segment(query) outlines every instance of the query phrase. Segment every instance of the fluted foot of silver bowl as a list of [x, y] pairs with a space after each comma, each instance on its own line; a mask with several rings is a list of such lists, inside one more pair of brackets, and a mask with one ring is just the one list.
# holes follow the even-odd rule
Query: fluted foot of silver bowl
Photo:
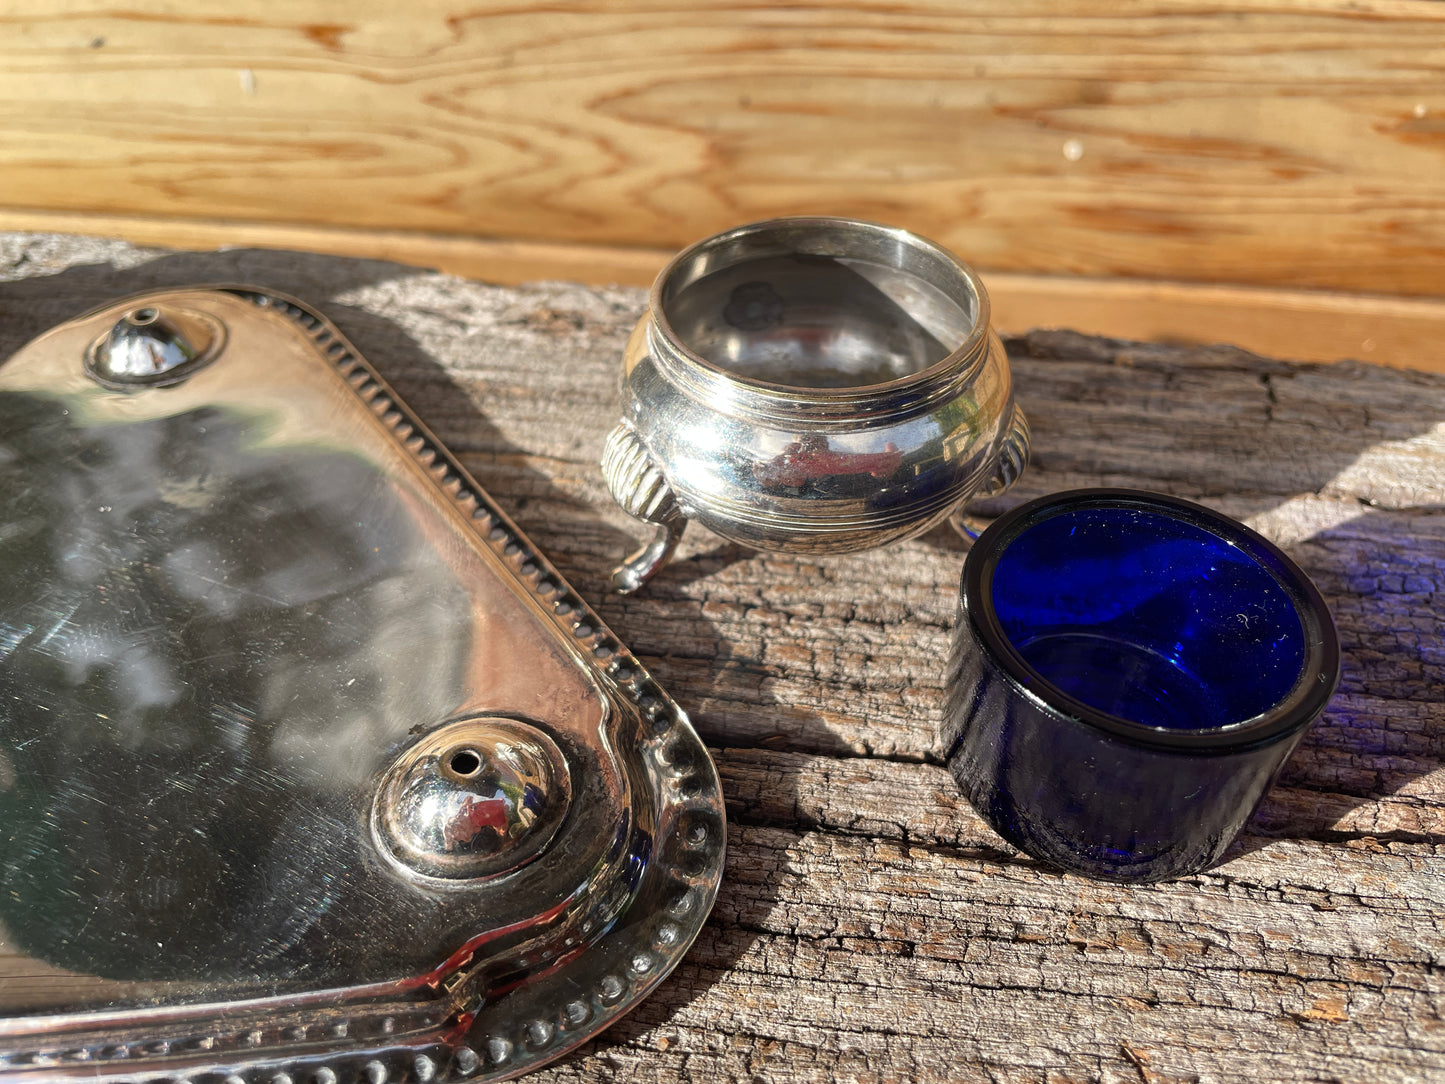
[[614, 590], [624, 594], [635, 592], [669, 560], [682, 536], [687, 524], [674, 495], [660, 471], [652, 461], [645, 446], [630, 425], [620, 424], [610, 434], [603, 453], [601, 466], [604, 478], [615, 501], [628, 514], [655, 527], [654, 538], [627, 558], [612, 572], [611, 583]]
[[[980, 492], [980, 497], [987, 498], [997, 497], [1010, 489], [1026, 468], [1031, 458], [1031, 433], [1026, 417], [1021, 409], [1015, 407], [1010, 425], [1001, 446], [996, 467], [989, 481]], [[971, 511], [975, 501], [971, 499], [959, 504], [950, 515], [948, 522], [963, 539], [972, 543], [989, 524], [990, 519], [977, 517]]]
[[1026, 468], [1031, 459], [1031, 431], [1024, 412], [1015, 406], [1008, 431], [1002, 443], [996, 468], [982, 495], [992, 497], [1000, 495], [1010, 489]]

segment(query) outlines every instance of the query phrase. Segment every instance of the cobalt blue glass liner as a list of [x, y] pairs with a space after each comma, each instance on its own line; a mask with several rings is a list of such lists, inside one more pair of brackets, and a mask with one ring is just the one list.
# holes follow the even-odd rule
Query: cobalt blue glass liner
[[1217, 862], [1247, 820], [1309, 724], [1321, 713], [1339, 681], [1338, 639], [1324, 600], [1302, 571], [1277, 547], [1238, 522], [1188, 501], [1139, 491], [1096, 489], [1057, 493], [1028, 503], [1002, 516], [977, 538], [965, 563], [944, 725], [950, 767], [971, 802], [1002, 836], [1032, 856], [1086, 876], [1122, 881], [1158, 881], [1197, 872]]

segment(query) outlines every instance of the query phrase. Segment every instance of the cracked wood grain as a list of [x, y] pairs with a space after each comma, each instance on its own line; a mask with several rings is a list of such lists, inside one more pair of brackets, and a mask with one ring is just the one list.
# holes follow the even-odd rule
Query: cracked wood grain
[[370, 261], [249, 251], [180, 255], [93, 241], [0, 234], [0, 355], [51, 324], [120, 294], [163, 284], [245, 279], [297, 294], [332, 317], [686, 707], [716, 754], [731, 818], [726, 878], [716, 911], [682, 967], [635, 1014], [538, 1079], [559, 1081], [1111, 1081], [1445, 1081], [1445, 642], [1440, 615], [1445, 566], [1445, 377], [1356, 366], [1294, 366], [1221, 347], [1188, 349], [1037, 332], [1010, 341], [1019, 396], [1034, 423], [1038, 461], [1017, 490], [985, 511], [1070, 485], [1111, 484], [1170, 491], [1245, 518], [1286, 547], [1318, 582], [1336, 614], [1346, 659], [1342, 687], [1225, 863], [1167, 886], [1118, 887], [1057, 874], [1013, 852], [962, 801], [940, 761], [935, 733], [963, 546], [944, 531], [881, 552], [824, 560], [747, 553], [693, 528], [675, 562], [638, 598], [605, 596], [607, 571], [637, 533], [608, 500], [594, 463], [615, 411], [616, 366], [643, 293], [553, 284], [504, 289]]

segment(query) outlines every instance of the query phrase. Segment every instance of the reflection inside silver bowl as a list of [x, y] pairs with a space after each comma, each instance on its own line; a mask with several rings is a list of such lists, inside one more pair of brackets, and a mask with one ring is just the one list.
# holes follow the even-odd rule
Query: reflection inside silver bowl
[[736, 254], [739, 260], [718, 267], [716, 259], [676, 268], [662, 289], [664, 316], [681, 343], [703, 360], [746, 380], [813, 389], [866, 387], [919, 373], [945, 359], [967, 339], [976, 316], [958, 301], [968, 291], [947, 286], [947, 267], [928, 267], [910, 251], [900, 267], [887, 261], [887, 253], [863, 251], [859, 256], [828, 256], [803, 252]]

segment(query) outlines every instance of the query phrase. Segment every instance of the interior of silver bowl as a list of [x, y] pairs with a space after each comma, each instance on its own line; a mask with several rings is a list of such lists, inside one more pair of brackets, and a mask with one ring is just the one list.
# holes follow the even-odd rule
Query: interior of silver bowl
[[667, 331], [696, 358], [745, 380], [808, 389], [855, 388], [887, 383], [928, 369], [961, 348], [976, 327], [981, 305], [976, 282], [960, 263], [936, 246], [907, 232], [854, 221], [811, 219], [763, 223], [710, 238], [682, 254], [663, 275], [654, 302]]

